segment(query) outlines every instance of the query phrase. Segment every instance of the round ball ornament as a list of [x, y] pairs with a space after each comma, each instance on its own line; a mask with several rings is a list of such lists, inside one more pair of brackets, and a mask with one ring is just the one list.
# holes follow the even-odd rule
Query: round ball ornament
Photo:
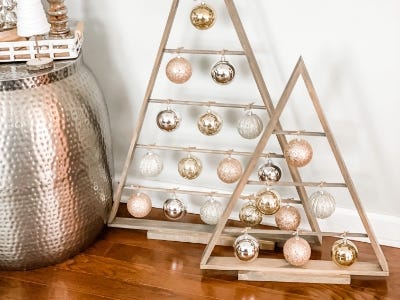
[[214, 25], [216, 18], [216, 14], [214, 10], [204, 2], [201, 3], [201, 4], [193, 8], [190, 15], [190, 20], [193, 26], [198, 29], [201, 30], [205, 30], [210, 28]]
[[203, 204], [203, 205], [200, 209], [200, 217], [203, 222], [210, 225], [214, 225], [217, 224], [223, 212], [223, 208], [222, 204], [218, 201], [211, 197]]
[[202, 166], [201, 162], [197, 157], [190, 155], [188, 155], [188, 156], [180, 160], [178, 164], [178, 171], [181, 176], [186, 179], [192, 180], [198, 177], [200, 174], [202, 170]]
[[166, 200], [165, 201], [163, 205], [163, 211], [165, 216], [169, 219], [174, 220], [178, 220], [182, 218], [186, 215], [186, 208], [182, 201], [176, 198], [170, 198]]
[[293, 231], [297, 230], [298, 226], [300, 225], [301, 217], [299, 212], [295, 207], [288, 205], [282, 206], [279, 210], [275, 215], [275, 221], [279, 229], [284, 230]]
[[261, 133], [263, 128], [263, 123], [260, 117], [252, 112], [250, 109], [242, 118], [240, 118], [237, 124], [237, 130], [238, 132], [243, 138], [248, 139], [254, 139], [258, 137]]
[[234, 253], [235, 257], [241, 261], [248, 262], [254, 261], [258, 256], [259, 252], [259, 244], [258, 240], [254, 237], [246, 233], [244, 234], [239, 236], [235, 241], [233, 245], [234, 249]]
[[217, 174], [219, 179], [225, 183], [229, 183], [228, 184], [236, 182], [241, 177], [242, 173], [242, 166], [239, 160], [236, 159], [231, 157], [227, 157], [220, 161], [217, 168]]
[[272, 181], [276, 182], [280, 180], [282, 174], [281, 170], [277, 165], [273, 164], [271, 160], [267, 160], [269, 161], [265, 164], [261, 165], [258, 170], [258, 176], [260, 181]]
[[284, 258], [285, 258], [287, 262], [294, 266], [302, 266], [306, 264], [309, 260], [311, 256], [311, 248], [308, 242], [304, 239], [297, 235], [289, 239], [285, 243], [283, 249]]
[[140, 173], [142, 176], [149, 177], [153, 177], [157, 176], [162, 172], [163, 168], [163, 162], [159, 155], [150, 151], [144, 155], [140, 161], [139, 168]]
[[152, 202], [150, 198], [147, 194], [139, 192], [134, 194], [128, 199], [127, 204], [127, 209], [130, 214], [134, 217], [137, 218], [142, 218], [148, 215], [150, 212], [152, 208]]
[[188, 81], [190, 78], [192, 74], [192, 68], [190, 62], [186, 59], [182, 57], [178, 56], [174, 58], [173, 58], [167, 63], [166, 70], [166, 75], [169, 80], [174, 83], [178, 84], [182, 84]]
[[166, 110], [163, 110], [159, 112], [156, 118], [156, 122], [158, 127], [162, 130], [167, 132], [171, 132], [175, 130], [179, 127], [181, 120], [180, 116], [173, 110], [168, 107]]
[[242, 207], [239, 212], [239, 218], [246, 226], [250, 226], [250, 227], [258, 225], [262, 222], [263, 217], [262, 215], [255, 205], [254, 201], [250, 201]]
[[297, 138], [290, 141], [285, 149], [284, 154], [287, 160], [288, 164], [289, 164], [296, 167], [302, 167], [306, 165], [311, 161], [313, 154], [313, 150], [311, 146], [306, 140]]
[[333, 261], [339, 266], [346, 267], [350, 266], [357, 260], [358, 254], [358, 250], [355, 244], [351, 241], [345, 238], [340, 240], [339, 240], [334, 243], [331, 250], [331, 256]]
[[200, 116], [197, 123], [199, 131], [203, 134], [207, 136], [211, 136], [216, 134], [219, 133], [222, 127], [223, 122], [220, 116], [214, 112], [208, 110], [206, 113]]
[[281, 198], [279, 194], [275, 191], [270, 189], [263, 189], [257, 193], [255, 197], [256, 199], [256, 206], [259, 211], [263, 214], [266, 215], [272, 215], [276, 213], [280, 208], [281, 204]]
[[336, 203], [334, 197], [329, 193], [323, 190], [321, 190], [314, 192], [310, 197], [311, 207], [313, 212], [316, 217], [320, 219], [324, 219], [330, 217], [334, 212], [336, 207]]
[[211, 70], [211, 76], [216, 83], [221, 84], [228, 84], [234, 79], [235, 75], [235, 68], [229, 62], [224, 59], [226, 58], [223, 58], [213, 66]]

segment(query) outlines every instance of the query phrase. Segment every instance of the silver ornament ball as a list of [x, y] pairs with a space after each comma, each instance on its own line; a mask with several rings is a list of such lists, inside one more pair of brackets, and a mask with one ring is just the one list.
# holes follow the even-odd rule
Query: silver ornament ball
[[261, 133], [263, 128], [263, 123], [260, 117], [250, 111], [249, 112], [245, 114], [242, 118], [240, 118], [237, 124], [237, 130], [240, 135], [244, 138], [249, 139], [254, 139], [258, 137]]
[[234, 79], [235, 75], [235, 68], [229, 62], [225, 60], [221, 60], [214, 65], [211, 70], [211, 76], [216, 83], [221, 84], [228, 84]]
[[150, 151], [144, 155], [140, 161], [139, 168], [140, 173], [142, 176], [149, 177], [153, 177], [157, 176], [162, 172], [163, 168], [163, 162], [159, 155]]
[[182, 201], [176, 198], [169, 198], [164, 202], [163, 207], [163, 211], [165, 216], [169, 219], [174, 220], [178, 220], [182, 218], [186, 215], [186, 208]]
[[179, 127], [181, 120], [180, 116], [173, 110], [169, 108], [166, 108], [168, 109], [159, 112], [156, 118], [156, 122], [158, 127], [162, 130], [167, 132], [171, 132], [175, 130]]
[[273, 164], [271, 160], [267, 160], [269, 161], [265, 164], [261, 165], [258, 170], [258, 176], [260, 181], [272, 181], [276, 182], [280, 180], [282, 174], [281, 170], [277, 165]]
[[254, 261], [258, 256], [259, 252], [259, 244], [258, 240], [254, 237], [246, 233], [237, 238], [233, 244], [235, 257], [241, 261], [248, 262]]

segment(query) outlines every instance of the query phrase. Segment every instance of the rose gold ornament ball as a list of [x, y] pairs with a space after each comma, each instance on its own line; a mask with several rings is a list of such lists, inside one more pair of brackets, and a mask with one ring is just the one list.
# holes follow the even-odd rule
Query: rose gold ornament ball
[[150, 212], [152, 208], [152, 203], [150, 198], [147, 194], [138, 192], [134, 194], [128, 199], [127, 203], [127, 207], [128, 211], [133, 217], [138, 218], [142, 218], [148, 215]]
[[275, 215], [275, 221], [280, 230], [284, 230], [295, 231], [298, 227], [300, 223], [301, 219], [300, 213], [298, 211], [294, 206], [293, 206], [288, 205], [281, 207], [277, 213]]
[[287, 160], [288, 164], [289, 164], [296, 167], [302, 167], [306, 165], [311, 161], [313, 154], [313, 150], [311, 146], [306, 140], [302, 139], [294, 139], [290, 141], [285, 149], [284, 154]]
[[241, 177], [242, 171], [242, 166], [240, 162], [236, 159], [231, 157], [227, 157], [222, 160], [218, 165], [217, 170], [217, 174], [220, 180], [224, 182], [225, 183], [233, 183], [237, 181]]
[[306, 264], [309, 260], [311, 255], [311, 248], [308, 242], [304, 239], [298, 236], [296, 236], [287, 240], [284, 245], [283, 249], [283, 253], [285, 258], [287, 262], [294, 266], [302, 266]]
[[166, 75], [168, 79], [174, 83], [179, 84], [185, 83], [185, 82], [189, 80], [192, 74], [192, 68], [190, 62], [186, 59], [182, 57], [175, 57], [169, 61], [166, 67]]

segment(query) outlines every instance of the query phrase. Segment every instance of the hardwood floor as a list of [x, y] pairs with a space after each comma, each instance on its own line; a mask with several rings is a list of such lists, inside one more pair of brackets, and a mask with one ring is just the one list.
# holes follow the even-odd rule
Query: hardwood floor
[[[353, 278], [351, 285], [306, 284], [267, 282], [250, 282], [238, 281], [235, 272], [203, 271], [199, 269], [199, 262], [205, 245], [147, 240], [145, 232], [121, 229], [106, 228], [95, 244], [84, 252], [58, 265], [24, 272], [0, 271], [0, 299], [146, 299], [241, 299], [245, 300], [262, 299], [400, 299], [400, 249], [384, 247], [384, 251], [389, 263], [391, 275], [386, 278]], [[369, 244], [358, 243], [363, 261], [373, 257]], [[313, 252], [313, 256], [327, 257], [329, 250], [323, 247], [321, 253]], [[217, 252], [232, 252], [231, 247], [218, 247]], [[276, 256], [281, 258], [281, 253], [277, 251]]]

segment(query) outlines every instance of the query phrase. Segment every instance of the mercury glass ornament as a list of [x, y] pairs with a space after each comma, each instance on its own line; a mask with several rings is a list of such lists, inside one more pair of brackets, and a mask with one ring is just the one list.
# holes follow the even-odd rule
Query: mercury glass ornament
[[220, 116], [214, 112], [213, 112], [209, 110], [207, 112], [199, 117], [197, 125], [200, 132], [205, 135], [210, 136], [217, 134], [221, 129], [222, 127], [223, 122]]
[[270, 189], [264, 189], [260, 191], [255, 195], [256, 201], [256, 206], [259, 211], [263, 214], [266, 215], [272, 215], [276, 213], [279, 209], [281, 205], [281, 198], [279, 194], [275, 191]]
[[203, 205], [200, 209], [200, 217], [203, 222], [210, 225], [214, 225], [217, 224], [223, 212], [223, 207], [221, 203], [213, 198], [214, 197], [210, 197]]
[[311, 207], [313, 212], [316, 217], [320, 219], [324, 219], [329, 217], [334, 213], [336, 206], [335, 200], [333, 196], [329, 193], [323, 190], [320, 190], [315, 192], [311, 195], [309, 199], [311, 203]]
[[300, 225], [301, 217], [299, 212], [294, 206], [286, 205], [282, 207], [281, 207], [275, 215], [275, 221], [279, 229], [284, 230], [295, 231], [298, 227]]
[[181, 176], [186, 179], [192, 180], [198, 177], [200, 174], [202, 170], [202, 165], [200, 160], [196, 157], [189, 154], [188, 156], [180, 160], [178, 164], [178, 171]]
[[250, 201], [247, 203], [240, 209], [239, 214], [239, 218], [246, 226], [250, 226], [251, 227], [257, 225], [259, 225], [262, 221], [263, 217], [262, 215], [255, 205], [254, 201]]
[[144, 155], [140, 161], [139, 168], [140, 173], [142, 176], [149, 177], [154, 177], [159, 175], [163, 169], [163, 162], [159, 155], [150, 151]]
[[216, 83], [221, 84], [228, 84], [234, 79], [235, 75], [235, 69], [229, 62], [224, 59], [226, 58], [223, 58], [213, 66], [211, 70], [211, 76]]
[[177, 84], [181, 84], [187, 82], [190, 78], [192, 74], [192, 68], [190, 62], [186, 59], [182, 57], [179, 56], [174, 58], [169, 61], [166, 67], [166, 75], [168, 79], [172, 82]]
[[15, 0], [3, 0], [1, 1], [0, 2], [0, 31], [3, 31], [12, 29], [16, 27], [17, 25], [17, 18], [16, 11], [17, 1]]
[[273, 164], [271, 160], [269, 159], [267, 163], [260, 166], [258, 170], [258, 176], [260, 181], [272, 181], [276, 182], [280, 180], [282, 174], [281, 170], [277, 165]]
[[236, 159], [231, 157], [227, 157], [220, 161], [217, 168], [217, 174], [220, 180], [228, 184], [236, 182], [241, 177], [242, 171], [242, 166], [239, 160]]
[[357, 260], [358, 254], [358, 250], [355, 244], [351, 241], [344, 238], [345, 239], [337, 240], [333, 245], [331, 251], [331, 255], [332, 259], [337, 265], [346, 267], [350, 266]]
[[284, 154], [288, 163], [289, 164], [296, 167], [302, 167], [306, 165], [311, 161], [313, 154], [313, 150], [311, 146], [306, 140], [297, 138], [290, 141], [286, 147], [284, 151]]
[[304, 239], [297, 235], [289, 239], [285, 243], [283, 249], [284, 258], [285, 258], [287, 262], [294, 266], [302, 266], [306, 264], [309, 260], [311, 256], [311, 248], [308, 242]]
[[166, 200], [165, 201], [163, 205], [163, 211], [165, 216], [169, 219], [173, 220], [177, 220], [183, 218], [186, 214], [186, 208], [182, 201], [174, 197], [175, 198], [170, 198]]
[[233, 245], [234, 249], [234, 253], [235, 257], [241, 261], [248, 262], [254, 261], [258, 256], [259, 252], [259, 244], [258, 240], [254, 237], [246, 233], [244, 234], [239, 236], [235, 241]]
[[134, 217], [137, 218], [142, 218], [148, 215], [150, 212], [152, 208], [152, 202], [150, 198], [147, 194], [139, 192], [134, 194], [128, 199], [127, 204], [127, 209], [130, 214]]
[[201, 4], [193, 8], [190, 15], [190, 20], [194, 27], [200, 30], [205, 30], [210, 28], [214, 25], [216, 18], [216, 14], [214, 10], [204, 2], [201, 3]]
[[173, 110], [168, 107], [166, 110], [163, 110], [159, 112], [156, 118], [157, 125], [160, 129], [164, 131], [171, 132], [175, 130], [179, 127], [181, 120], [180, 116]]
[[263, 128], [263, 123], [260, 117], [252, 112], [250, 109], [242, 118], [240, 118], [237, 124], [237, 130], [240, 135], [244, 138], [249, 139], [254, 139], [258, 137], [261, 133]]

